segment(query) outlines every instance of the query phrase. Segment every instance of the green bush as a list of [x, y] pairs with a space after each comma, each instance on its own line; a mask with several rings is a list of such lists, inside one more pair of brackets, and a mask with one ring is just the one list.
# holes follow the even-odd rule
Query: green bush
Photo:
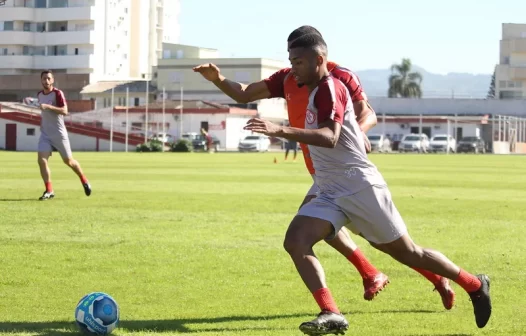
[[137, 146], [136, 149], [137, 152], [161, 152], [162, 150], [162, 142], [161, 142], [157, 140], [152, 140], [147, 143], [144, 144], [144, 143]]
[[182, 139], [172, 144], [171, 149], [172, 152], [192, 152], [193, 150], [192, 144], [190, 141], [183, 139]]

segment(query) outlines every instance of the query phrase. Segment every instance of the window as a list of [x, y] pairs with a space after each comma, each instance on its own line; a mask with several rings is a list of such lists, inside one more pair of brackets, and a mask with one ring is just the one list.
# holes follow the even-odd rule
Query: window
[[507, 84], [507, 81], [499, 81], [499, 87], [502, 88], [506, 88]]
[[5, 48], [3, 50], [3, 55], [8, 55], [8, 50], [9, 49]]
[[31, 31], [31, 23], [29, 22], [24, 22], [23, 27], [23, 31]]
[[140, 98], [136, 97], [134, 99], [134, 106], [139, 106], [139, 99]]
[[60, 45], [58, 46], [48, 46], [48, 55], [51, 56], [57, 56], [66, 55], [67, 53], [67, 46], [65, 45]]
[[47, 0], [35, 0], [35, 8], [46, 8], [47, 6]]
[[22, 54], [25, 55], [33, 55], [33, 47], [27, 46], [23, 46], [23, 50]]
[[79, 55], [79, 49], [77, 48], [75, 48], [75, 55]]
[[46, 55], [46, 47], [44, 46], [40, 46], [38, 47], [33, 47], [33, 54], [36, 55], [42, 55], [42, 56]]
[[521, 99], [522, 97], [522, 92], [518, 91], [504, 90], [506, 91], [500, 91], [500, 99]]
[[45, 32], [46, 30], [46, 23], [44, 22], [40, 22], [36, 23], [36, 31], [39, 32]]
[[68, 0], [49, 0], [49, 3], [48, 8], [61, 8], [68, 7]]
[[14, 22], [12, 21], [5, 21], [4, 24], [4, 29], [2, 30], [7, 31], [13, 31], [14, 29]]
[[26, 135], [29, 136], [35, 136], [35, 128], [27, 128], [26, 131]]

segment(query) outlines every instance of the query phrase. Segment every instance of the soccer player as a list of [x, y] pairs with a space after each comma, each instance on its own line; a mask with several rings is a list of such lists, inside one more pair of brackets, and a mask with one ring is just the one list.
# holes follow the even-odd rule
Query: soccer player
[[[239, 102], [248, 102], [260, 99], [279, 97], [286, 98], [290, 125], [297, 128], [304, 128], [305, 118], [309, 94], [307, 87], [297, 83], [295, 76], [291, 75], [290, 68], [282, 69], [263, 81], [253, 83], [247, 86], [229, 80], [220, 75], [218, 68], [212, 64], [205, 64], [193, 69], [200, 73], [233, 99]], [[335, 238], [326, 242], [349, 260], [356, 267], [363, 279], [364, 289], [364, 299], [371, 300], [388, 282], [388, 278], [374, 267], [364, 256], [350, 237], [346, 230], [342, 229], [337, 234]], [[376, 125], [376, 116], [368, 101], [358, 78], [353, 72], [329, 61], [327, 65], [331, 74], [342, 81], [346, 86], [350, 93], [358, 124], [362, 131], [368, 149], [368, 140], [364, 133]], [[440, 295], [444, 306], [448, 310], [452, 308], [455, 298], [455, 294], [449, 283], [448, 279], [422, 269], [414, 268], [431, 282]], [[311, 26], [302, 26], [292, 31], [287, 40], [288, 45], [295, 39], [306, 34], [317, 34], [321, 36], [320, 32]], [[309, 153], [309, 147], [301, 142], [305, 163], [313, 179], [315, 171]], [[301, 205], [306, 203], [315, 198], [319, 188], [314, 182]]]
[[330, 74], [327, 65], [327, 46], [319, 34], [306, 34], [290, 43], [289, 56], [292, 66], [291, 72], [299, 84], [305, 85], [310, 90], [304, 128], [280, 126], [259, 118], [250, 119], [244, 129], [262, 134], [294, 140], [308, 145], [315, 170], [315, 179], [320, 192], [318, 197], [301, 207], [288, 228], [284, 244], [304, 282], [315, 298], [321, 310], [316, 319], [300, 324], [300, 330], [309, 335], [319, 335], [346, 332], [349, 324], [339, 310], [326, 284], [323, 268], [314, 254], [312, 247], [321, 240], [333, 237], [344, 226], [349, 227], [353, 233], [362, 235], [371, 245], [407, 266], [422, 269], [455, 281], [469, 294], [472, 302], [477, 326], [482, 329], [491, 317], [490, 280], [485, 274], [473, 275], [460, 268], [440, 252], [421, 247], [412, 241], [404, 222], [393, 202], [387, 184], [374, 164], [368, 160], [361, 130], [355, 119], [351, 98], [348, 90], [342, 82]]
[[83, 186], [86, 196], [90, 196], [92, 190], [88, 180], [83, 173], [80, 164], [73, 158], [68, 135], [64, 122], [64, 116], [69, 114], [66, 100], [62, 91], [54, 87], [54, 77], [51, 70], [46, 70], [41, 73], [41, 81], [43, 88], [37, 95], [41, 110], [41, 133], [38, 145], [38, 162], [42, 178], [44, 182], [46, 190], [39, 199], [42, 200], [48, 200], [54, 198], [54, 193], [51, 180], [51, 174], [48, 161], [52, 154], [53, 149], [56, 149], [60, 154], [64, 163], [70, 167], [79, 177]]
[[[308, 89], [297, 83], [295, 77], [291, 75], [290, 68], [282, 69], [265, 80], [247, 85], [231, 81], [222, 76], [218, 67], [213, 64], [203, 64], [193, 69], [215, 85], [226, 94], [239, 103], [246, 103], [261, 99], [277, 97], [286, 97], [290, 126], [302, 128], [305, 122], [305, 114], [308, 98]], [[327, 240], [328, 244], [334, 248], [355, 266], [362, 278], [364, 289], [364, 300], [371, 300], [388, 284], [389, 280], [387, 276], [378, 270], [371, 264], [351, 238], [348, 232], [344, 229], [339, 231], [333, 239]], [[355, 105], [360, 111], [359, 123], [363, 130], [363, 135], [366, 139], [365, 132], [376, 124], [376, 117], [366, 100], [366, 96], [356, 76], [348, 70], [331, 63], [333, 71], [345, 78], [347, 85], [354, 94], [353, 96], [356, 100]], [[302, 142], [301, 146], [307, 168], [314, 180], [314, 169], [309, 153], [309, 148]], [[302, 202], [300, 207], [315, 197], [319, 189], [314, 182]], [[311, 32], [314, 27], [304, 26], [295, 30], [289, 37], [289, 42], [297, 36]]]

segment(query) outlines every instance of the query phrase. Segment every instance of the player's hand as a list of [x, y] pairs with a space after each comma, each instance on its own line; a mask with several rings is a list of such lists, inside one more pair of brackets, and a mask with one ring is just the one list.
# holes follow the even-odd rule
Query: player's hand
[[371, 144], [368, 138], [368, 137], [365, 132], [362, 132], [364, 140], [365, 147], [366, 153], [370, 153], [371, 151]]
[[279, 134], [281, 130], [281, 126], [275, 124], [269, 121], [262, 119], [258, 118], [254, 118], [249, 120], [244, 128], [245, 130], [249, 130], [254, 132], [263, 134], [269, 136], [275, 136]]
[[206, 63], [208, 64], [204, 64], [194, 67], [192, 71], [197, 72], [199, 73], [206, 79], [211, 82], [219, 80], [220, 70], [216, 65], [211, 63]]
[[43, 110], [49, 109], [50, 105], [46, 104], [40, 104], [40, 109]]

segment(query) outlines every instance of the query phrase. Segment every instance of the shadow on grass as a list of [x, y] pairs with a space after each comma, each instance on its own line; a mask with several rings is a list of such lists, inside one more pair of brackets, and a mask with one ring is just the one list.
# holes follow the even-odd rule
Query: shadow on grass
[[[305, 318], [305, 320], [309, 320], [315, 317], [316, 313], [298, 313], [296, 314], [273, 315], [259, 316], [230, 316], [210, 318], [196, 318], [165, 320], [121, 320], [118, 327], [129, 332], [138, 331], [167, 332], [189, 333], [212, 332], [236, 332], [266, 330], [286, 330], [297, 327], [295, 324], [289, 328], [266, 328], [254, 326], [252, 327], [228, 328], [221, 326], [214, 328], [192, 328], [187, 325], [204, 324], [209, 324], [231, 322], [251, 322], [296, 318]], [[0, 322], [0, 333], [29, 333], [40, 336], [63, 336], [80, 335], [75, 323], [71, 321], [56, 321], [54, 322]], [[345, 315], [371, 314], [390, 313], [437, 313], [436, 311], [426, 310], [384, 310], [370, 312], [354, 311]], [[452, 336], [469, 336], [467, 335], [449, 335]]]
[[40, 201], [36, 198], [27, 198], [25, 199], [0, 199], [0, 202], [19, 202], [36, 201]]

